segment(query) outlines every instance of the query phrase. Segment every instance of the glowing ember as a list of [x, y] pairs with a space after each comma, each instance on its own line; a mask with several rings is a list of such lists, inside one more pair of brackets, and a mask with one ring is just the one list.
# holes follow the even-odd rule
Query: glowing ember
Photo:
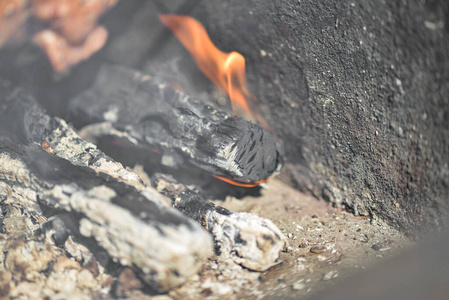
[[249, 90], [246, 83], [245, 68], [245, 59], [240, 53], [236, 52], [226, 53], [219, 50], [211, 41], [204, 27], [196, 20], [190, 17], [171, 14], [159, 15], [161, 22], [171, 30], [178, 39], [191, 54], [202, 72], [217, 86], [229, 95], [231, 101], [234, 114], [246, 117], [248, 119], [258, 122], [265, 127], [269, 128], [263, 118], [252, 108], [256, 99]]
[[217, 175], [211, 175], [214, 177], [221, 180], [231, 184], [234, 185], [242, 187], [255, 187], [262, 183], [267, 182], [268, 179], [265, 179], [257, 181], [253, 183], [243, 183], [233, 180], [229, 178], [224, 177]]

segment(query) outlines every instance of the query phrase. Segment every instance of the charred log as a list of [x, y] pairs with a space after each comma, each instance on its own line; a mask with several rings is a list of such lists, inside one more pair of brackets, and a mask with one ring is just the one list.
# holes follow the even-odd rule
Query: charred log
[[72, 101], [71, 106], [72, 121], [79, 126], [90, 125], [89, 132], [94, 135], [110, 135], [126, 139], [133, 144], [146, 145], [150, 151], [155, 148], [161, 151], [177, 153], [196, 166], [215, 175], [227, 178], [239, 183], [253, 185], [266, 179], [281, 170], [282, 164], [282, 151], [279, 142], [266, 130], [259, 126], [239, 118], [229, 116], [213, 107], [191, 97], [168, 83], [156, 78], [122, 67], [107, 65], [100, 70], [95, 85]]
[[[86, 166], [81, 166], [87, 157], [89, 165], [97, 167], [109, 159], [92, 145], [75, 138], [71, 140], [60, 131], [66, 124], [57, 118], [50, 117], [28, 96], [21, 89], [14, 89], [1, 81], [0, 96], [0, 123], [1, 127], [0, 144], [0, 195], [10, 194], [32, 215], [42, 219], [42, 213], [39, 204], [76, 216], [78, 230], [82, 238], [88, 238], [106, 251], [111, 258], [122, 265], [134, 268], [144, 281], [156, 291], [165, 291], [184, 282], [186, 278], [196, 272], [200, 265], [196, 257], [208, 255], [211, 247], [210, 238], [199, 226], [176, 211], [169, 208], [158, 194], [149, 192], [150, 188], [137, 188]], [[55, 155], [61, 148], [73, 146], [66, 160]], [[84, 151], [90, 146], [91, 153]], [[96, 150], [98, 155], [91, 156]]]

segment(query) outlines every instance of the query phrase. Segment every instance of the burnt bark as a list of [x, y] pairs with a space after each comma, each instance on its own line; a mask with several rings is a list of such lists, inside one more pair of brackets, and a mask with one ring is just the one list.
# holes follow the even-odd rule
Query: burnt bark
[[448, 172], [449, 150], [449, 28], [449, 5], [447, 1], [327, 1], [279, 1], [269, 2], [247, 1], [208, 1], [194, 11], [194, 15], [206, 26], [214, 42], [224, 51], [234, 50], [242, 53], [247, 61], [247, 72], [251, 88], [269, 112], [266, 116], [270, 124], [285, 142], [286, 153], [290, 166], [283, 177], [302, 190], [309, 190], [318, 196], [337, 203], [343, 203], [358, 214], [379, 217], [407, 232], [414, 232], [445, 224], [449, 211], [449, 179]]

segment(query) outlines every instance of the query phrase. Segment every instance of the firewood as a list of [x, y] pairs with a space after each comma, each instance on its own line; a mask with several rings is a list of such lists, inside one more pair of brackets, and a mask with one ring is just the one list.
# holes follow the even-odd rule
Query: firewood
[[140, 146], [147, 146], [149, 153], [153, 149], [168, 153], [174, 151], [190, 163], [214, 175], [241, 185], [254, 186], [280, 171], [282, 167], [282, 147], [278, 141], [270, 132], [255, 124], [218, 110], [211, 105], [194, 98], [164, 81], [124, 67], [105, 65], [100, 71], [94, 85], [73, 100], [70, 107], [71, 121], [78, 126], [90, 126], [83, 132], [95, 136], [115, 136]]

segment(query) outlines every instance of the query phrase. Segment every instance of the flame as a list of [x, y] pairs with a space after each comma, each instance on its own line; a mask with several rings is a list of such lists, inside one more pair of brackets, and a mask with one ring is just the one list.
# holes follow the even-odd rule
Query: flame
[[192, 55], [200, 70], [218, 87], [228, 94], [232, 104], [232, 108], [235, 115], [242, 115], [253, 121], [257, 121], [262, 125], [268, 129], [269, 127], [265, 121], [254, 109], [254, 104], [257, 100], [251, 93], [247, 87], [245, 71], [245, 59], [239, 52], [235, 52], [226, 53], [219, 50], [211, 41], [204, 27], [198, 21], [191, 17], [172, 14], [158, 15], [161, 22], [172, 31], [177, 38]]

